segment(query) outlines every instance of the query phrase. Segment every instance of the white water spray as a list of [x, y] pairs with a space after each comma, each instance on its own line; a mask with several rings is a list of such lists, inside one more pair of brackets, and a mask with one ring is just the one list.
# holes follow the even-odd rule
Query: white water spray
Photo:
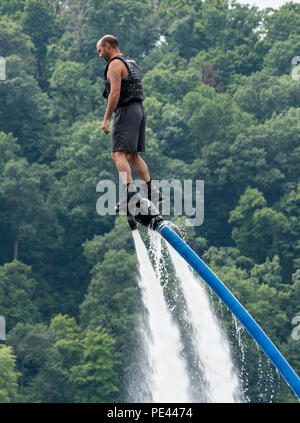
[[202, 363], [207, 387], [207, 395], [209, 402], [237, 402], [241, 400], [239, 382], [233, 366], [229, 344], [221, 329], [218, 324], [213, 312], [206, 290], [201, 284], [200, 278], [196, 278], [190, 267], [171, 245], [167, 245], [177, 277], [180, 279], [184, 296], [187, 304], [188, 313], [195, 337], [193, 341], [195, 345], [199, 358]]
[[181, 354], [182, 346], [180, 339], [180, 335], [177, 326], [171, 321], [171, 316], [166, 306], [162, 287], [154, 272], [147, 250], [141, 237], [138, 230], [133, 230], [132, 233], [134, 240], [140, 268], [140, 272], [139, 285], [141, 289], [143, 302], [148, 312], [149, 326], [151, 339], [148, 339], [148, 358], [152, 372], [149, 385], [151, 386], [152, 396], [154, 402], [190, 402], [189, 395], [189, 383], [184, 360]]
[[[149, 230], [151, 248], [154, 258], [156, 274], [153, 268], [147, 250], [138, 230], [132, 231], [140, 268], [140, 274], [139, 285], [141, 289], [143, 302], [148, 314], [148, 323], [150, 331], [150, 337], [144, 329], [143, 336], [146, 342], [147, 360], [150, 364], [150, 375], [145, 382], [151, 391], [151, 397], [154, 402], [241, 402], [243, 397], [238, 377], [233, 366], [229, 343], [218, 324], [211, 305], [208, 294], [199, 278], [195, 276], [191, 268], [175, 250], [167, 243], [167, 251], [165, 248], [165, 244], [158, 233]], [[191, 337], [186, 337], [195, 357], [199, 382], [195, 382], [187, 352], [183, 355], [183, 347], [178, 326], [172, 321], [171, 313], [166, 303], [161, 282], [162, 274], [166, 274], [166, 263], [164, 259], [164, 253], [169, 253], [177, 278], [180, 282], [181, 289], [186, 305], [186, 310], [182, 313], [182, 317], [191, 329]]]
[[[206, 291], [198, 277], [195, 277], [193, 271], [173, 247], [166, 243], [177, 276], [181, 283], [183, 293], [187, 307], [185, 318], [188, 320], [192, 329], [192, 337], [191, 342], [194, 346], [198, 360], [197, 359], [202, 375], [201, 388], [199, 392], [198, 400], [204, 400], [210, 402], [240, 402], [242, 397], [238, 378], [235, 372], [232, 361], [229, 344], [218, 323], [215, 317]], [[155, 261], [159, 262], [162, 255], [162, 239], [157, 232], [149, 231], [151, 245], [151, 249], [161, 257], [156, 257]], [[203, 390], [205, 393], [205, 398], [203, 398]]]

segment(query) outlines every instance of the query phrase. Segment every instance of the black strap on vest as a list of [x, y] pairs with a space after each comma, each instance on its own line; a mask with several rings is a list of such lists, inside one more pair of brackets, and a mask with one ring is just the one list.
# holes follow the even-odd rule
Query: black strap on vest
[[110, 64], [113, 60], [118, 59], [122, 60], [122, 61], [126, 66], [128, 70], [129, 74], [130, 72], [130, 70], [126, 62], [126, 60], [124, 55], [117, 55], [119, 56], [115, 56], [111, 59], [109, 61], [106, 65], [104, 72], [104, 78], [107, 79], [107, 74], [108, 68]]

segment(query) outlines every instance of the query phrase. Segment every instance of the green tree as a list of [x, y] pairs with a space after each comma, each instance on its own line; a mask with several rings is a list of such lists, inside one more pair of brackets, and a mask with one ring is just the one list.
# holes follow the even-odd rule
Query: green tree
[[287, 229], [278, 241], [281, 254], [281, 263], [284, 268], [286, 276], [289, 280], [292, 272], [298, 270], [300, 266], [299, 254], [300, 250], [299, 236], [300, 236], [299, 214], [300, 206], [300, 186], [298, 184], [296, 189], [289, 192], [282, 196], [277, 206], [278, 210], [284, 214], [288, 220]]
[[178, 49], [180, 55], [186, 58], [189, 58], [196, 55], [199, 50], [205, 50], [217, 46], [225, 50], [233, 49], [235, 46], [246, 43], [251, 44], [258, 40], [258, 35], [253, 30], [257, 28], [261, 15], [258, 8], [246, 5], [242, 5], [237, 2], [231, 2], [230, 7], [228, 0], [220, 1], [214, 0], [187, 2], [183, 1], [165, 0], [159, 4], [159, 14], [162, 34], [165, 35], [168, 43], [173, 49]]
[[53, 337], [51, 346], [44, 364], [35, 376], [31, 384], [31, 388], [33, 391], [32, 400], [35, 401], [55, 403], [58, 402], [73, 402], [77, 400], [76, 397], [80, 398], [80, 390], [76, 384], [70, 380], [70, 369], [74, 366], [78, 365], [81, 361], [84, 346], [83, 342], [84, 334], [82, 330], [76, 323], [75, 318], [60, 314], [52, 318], [49, 327]]
[[266, 201], [262, 193], [255, 189], [248, 187], [245, 192], [241, 197], [238, 206], [230, 212], [229, 223], [235, 225], [232, 231], [232, 237], [242, 254], [254, 258], [256, 262], [262, 262], [268, 257], [272, 257], [278, 253], [278, 240], [288, 223], [286, 218], [283, 213], [274, 210], [270, 208], [266, 207]]
[[234, 137], [251, 123], [251, 119], [249, 115], [241, 111], [227, 94], [217, 94], [213, 88], [202, 84], [195, 90], [191, 91], [184, 96], [183, 103], [184, 112], [186, 117], [190, 133], [193, 138], [192, 144], [193, 144], [195, 153], [200, 152], [202, 147], [210, 144], [216, 141], [221, 141], [225, 148], [226, 141], [234, 139]]
[[[0, 264], [5, 263], [11, 260], [11, 248], [8, 248], [11, 244], [9, 240], [10, 238], [9, 217], [6, 211], [5, 201], [4, 197], [4, 193], [0, 191]], [[16, 139], [10, 134], [5, 134], [4, 132], [0, 132], [0, 174], [2, 174], [5, 166], [7, 162], [13, 159], [16, 159], [20, 151], [20, 147], [18, 144]]]
[[[15, 55], [19, 56], [22, 61], [22, 65], [23, 69], [30, 74], [34, 74], [36, 69], [36, 59], [34, 54], [35, 52], [35, 48], [33, 43], [29, 36], [23, 32], [21, 24], [12, 20], [12, 19], [6, 16], [5, 18], [1, 17], [0, 20], [0, 56], [4, 57], [6, 58], [10, 56]], [[8, 77], [11, 77], [11, 70], [8, 66]]]
[[46, 87], [45, 72], [45, 62], [46, 48], [49, 42], [49, 40], [54, 34], [54, 18], [49, 5], [46, 0], [26, 0], [24, 10], [22, 17], [23, 31], [29, 35], [35, 46], [36, 50], [36, 56], [38, 64], [38, 79], [41, 86], [45, 88]]
[[[291, 332], [290, 320], [293, 316], [295, 309], [289, 306], [295, 295], [295, 291], [281, 279], [281, 271], [278, 256], [259, 265], [254, 264], [254, 260], [242, 256], [238, 249], [227, 247], [216, 248], [211, 246], [205, 253], [204, 260], [241, 303], [290, 362], [294, 355], [293, 349], [286, 348]], [[221, 307], [215, 295], [213, 299], [219, 317], [227, 329], [227, 333], [231, 340], [233, 347], [234, 360], [239, 363], [238, 368], [242, 370], [243, 387], [251, 402], [293, 401], [294, 396], [283, 380], [275, 371], [269, 361], [259, 349], [247, 332], [240, 329], [238, 323], [232, 320], [232, 315]], [[259, 362], [263, 380], [260, 380], [257, 368]], [[274, 383], [268, 381], [269, 377]], [[243, 344], [243, 351], [240, 350]]]
[[21, 374], [20, 377], [20, 392], [22, 400], [26, 401], [27, 395], [30, 395], [30, 386], [35, 376], [44, 365], [47, 359], [53, 339], [53, 334], [51, 333], [46, 325], [40, 323], [36, 324], [24, 323], [18, 322], [9, 333], [7, 337], [7, 341], [8, 345], [12, 346], [17, 358], [17, 367]]
[[280, 7], [278, 10], [270, 8], [267, 8], [264, 12], [264, 26], [266, 33], [267, 38], [273, 42], [279, 41], [283, 41], [289, 38], [291, 33], [298, 34], [299, 36], [300, 20], [300, 5], [296, 3], [292, 2], [288, 2]]
[[38, 166], [34, 165], [30, 166], [26, 159], [20, 159], [16, 160], [10, 160], [6, 165], [0, 179], [0, 191], [4, 199], [5, 211], [8, 215], [11, 232], [13, 239], [13, 250], [12, 255], [15, 260], [18, 260], [19, 254], [19, 243], [31, 237], [40, 228], [46, 223], [46, 216], [50, 214], [50, 210], [47, 209], [40, 187], [41, 181], [38, 171]]
[[109, 179], [115, 174], [117, 183], [117, 174], [114, 168], [114, 164], [109, 156], [109, 138], [102, 132], [100, 121], [93, 121], [84, 123], [80, 122], [76, 123], [68, 135], [66, 145], [62, 146], [57, 152], [57, 159], [53, 164], [56, 174], [60, 175], [59, 184], [60, 188], [61, 202], [67, 210], [70, 219], [71, 230], [73, 231], [76, 224], [76, 239], [80, 238], [80, 244], [95, 233], [95, 228], [97, 228], [96, 232], [102, 233], [111, 228], [112, 222], [112, 216], [102, 216], [100, 222], [96, 210], [96, 204], [98, 196], [96, 189], [98, 182], [102, 180]]
[[[135, 304], [137, 300], [137, 289], [134, 285], [136, 274], [135, 266], [136, 262], [136, 258], [122, 249], [116, 251], [111, 249], [107, 251], [102, 262], [97, 263], [92, 270], [92, 279], [87, 293], [83, 302], [80, 306], [81, 314], [81, 320], [84, 327], [88, 327], [95, 328], [98, 324], [110, 330], [111, 335], [118, 335], [118, 340], [122, 346], [123, 351], [128, 340], [128, 330], [133, 328], [135, 313], [136, 309]], [[117, 259], [118, 263], [122, 263], [122, 269], [115, 265]]]
[[82, 64], [68, 61], [64, 63], [58, 63], [50, 79], [50, 93], [53, 97], [54, 103], [54, 116], [57, 115], [60, 119], [64, 119], [68, 125], [72, 124], [77, 120], [86, 116], [92, 108], [94, 96], [94, 91], [89, 81], [85, 77], [85, 66]]
[[[102, 236], [96, 236], [93, 240], [84, 242], [85, 255], [92, 266], [91, 273], [92, 278], [83, 302], [80, 306], [80, 319], [82, 327], [96, 331], [97, 326], [104, 327], [108, 334], [115, 339], [115, 348], [120, 354], [120, 363], [117, 367], [120, 382], [118, 386], [120, 391], [119, 398], [124, 395], [124, 387], [122, 382], [134, 364], [128, 362], [129, 352], [136, 349], [137, 325], [137, 315], [140, 303], [136, 283], [136, 262], [135, 251], [126, 217], [121, 216], [116, 219], [115, 228], [109, 233]], [[116, 263], [121, 263], [117, 267]]]
[[[292, 78], [292, 58], [299, 54], [299, 6], [291, 2], [278, 9], [264, 10], [226, 0], [142, 0], [101, 1], [97, 0], [1, 0], [0, 5], [0, 56], [6, 57], [7, 79], [0, 84], [0, 183], [0, 315], [10, 314], [8, 337], [14, 344], [23, 402], [52, 402], [119, 401], [125, 398], [126, 379], [137, 369], [134, 359], [141, 348], [136, 342], [140, 297], [136, 282], [137, 273], [135, 251], [126, 217], [98, 216], [95, 207], [97, 199], [96, 184], [102, 179], [119, 179], [110, 156], [110, 138], [103, 134], [101, 123], [106, 104], [102, 96], [104, 61], [100, 60], [95, 47], [99, 38], [107, 32], [119, 37], [121, 51], [137, 60], [142, 69], [146, 94], [145, 107], [147, 114], [147, 151], [144, 155], [153, 179], [205, 179], [205, 220], [202, 226], [193, 228], [193, 234], [188, 241], [204, 258], [258, 322], [297, 370], [297, 342], [291, 338], [292, 318], [299, 313], [299, 160], [299, 83]], [[251, 401], [293, 402], [293, 395], [249, 336], [241, 331], [216, 298], [214, 305], [232, 343], [235, 361], [242, 364], [243, 380], [249, 379], [246, 388]], [[180, 308], [169, 285], [167, 296], [168, 303]], [[8, 396], [9, 401], [20, 400], [15, 396]]]
[[91, 0], [84, 1], [82, 0], [73, 0], [66, 2], [61, 2], [51, 1], [52, 5], [52, 9], [56, 14], [59, 8], [59, 25], [63, 27], [61, 40], [59, 41], [59, 45], [65, 49], [68, 59], [79, 63], [86, 55], [83, 48], [83, 43], [86, 36], [86, 25], [88, 13], [91, 9]]
[[273, 114], [277, 113], [277, 114], [288, 111], [292, 107], [299, 108], [299, 86], [298, 82], [293, 80], [291, 75], [282, 75], [281, 77], [270, 75], [267, 68], [262, 71], [255, 73], [245, 80], [245, 84], [238, 88], [234, 96], [235, 100], [242, 110], [252, 114], [257, 119], [261, 122], [271, 118]]
[[199, 73], [194, 67], [187, 70], [176, 70], [174, 65], [171, 67], [163, 63], [146, 73], [143, 79], [143, 84], [144, 82], [146, 96], [155, 97], [157, 100], [165, 105], [167, 103], [171, 104], [178, 103], [179, 106], [185, 94], [191, 90], [196, 88], [199, 82]]
[[197, 20], [195, 13], [195, 9], [190, 6], [181, 16], [171, 22], [168, 28], [167, 32], [164, 32], [168, 43], [170, 43], [177, 49], [179, 54], [186, 59], [188, 59], [194, 55], [200, 47], [204, 48], [207, 42], [205, 30], [202, 23]]
[[47, 96], [42, 92], [33, 76], [27, 73], [24, 69], [22, 59], [16, 56], [9, 56], [6, 60], [8, 78], [0, 83], [0, 124], [1, 130], [7, 133], [11, 132], [17, 139], [22, 149], [22, 153], [30, 162], [38, 159], [47, 142], [48, 130], [48, 114], [49, 100]]
[[63, 10], [64, 11], [67, 6], [68, 1], [64, 0], [47, 0], [47, 3], [51, 6], [52, 12], [52, 13], [55, 18], [60, 16]]
[[55, 342], [53, 347], [59, 351], [63, 360], [61, 366], [69, 371], [71, 367], [79, 363], [82, 356], [83, 350], [84, 334], [80, 326], [78, 326], [74, 317], [70, 317], [66, 315], [59, 314], [52, 318], [50, 325], [50, 330], [54, 332], [55, 338]]
[[[153, 21], [153, 5], [146, 2], [134, 0], [119, 0], [115, 1], [109, 0], [104, 3], [100, 0], [92, 0], [91, 7], [87, 14], [88, 18], [85, 26], [86, 32], [86, 36], [83, 45], [89, 55], [90, 60], [96, 54], [94, 50], [97, 42], [102, 35], [113, 33], [118, 39], [122, 40], [120, 47], [121, 51], [138, 60], [143, 54], [147, 54], [157, 40], [158, 36], [155, 19]], [[100, 26], [102, 34], [98, 34]]]
[[16, 370], [15, 365], [15, 357], [11, 347], [7, 347], [3, 345], [0, 345], [0, 403], [7, 403], [16, 401], [18, 397], [17, 395], [18, 391], [18, 385], [17, 381], [19, 374]]
[[25, 3], [26, 0], [2, 0], [0, 6], [0, 15], [12, 15], [19, 16], [21, 11], [22, 12], [23, 12]]
[[16, 159], [17, 157], [20, 153], [20, 147], [17, 142], [17, 140], [13, 137], [11, 133], [9, 134], [5, 134], [4, 132], [0, 131], [0, 173], [2, 173], [7, 162], [12, 159]]
[[[258, 34], [254, 31], [258, 26], [260, 20], [261, 14], [256, 6], [242, 5], [237, 2], [232, 2], [229, 8], [229, 2], [225, 0], [220, 1], [216, 0], [208, 0], [204, 2], [201, 20], [206, 34], [207, 34], [208, 47], [219, 45], [221, 47], [228, 49], [233, 48], [234, 46], [242, 44], [250, 40], [258, 41]], [[218, 31], [214, 30], [218, 27]]]
[[106, 253], [110, 250], [124, 249], [129, 254], [135, 254], [135, 249], [132, 240], [132, 236], [127, 223], [127, 218], [123, 216], [118, 216], [115, 221], [115, 225], [111, 230], [106, 233], [102, 235], [96, 235], [90, 240], [86, 240], [83, 244], [84, 253], [89, 263], [92, 267], [96, 266], [98, 263], [103, 261]]
[[77, 395], [81, 402], [113, 402], [118, 392], [118, 374], [116, 370], [119, 355], [115, 350], [114, 346], [115, 342], [111, 336], [109, 336], [103, 328], [97, 327], [94, 331], [88, 330], [83, 341], [83, 355], [80, 364], [73, 366], [70, 370], [70, 380], [74, 382], [79, 388]]
[[[297, 56], [299, 51], [300, 45], [300, 35], [290, 34], [289, 39], [282, 41], [276, 41], [270, 49], [264, 59], [264, 67], [270, 75], [274, 75], [279, 76], [283, 74], [288, 74], [291, 78], [292, 63], [292, 59]], [[276, 82], [276, 80], [272, 80], [272, 83]]]
[[[268, 203], [272, 206], [279, 200], [282, 195], [295, 187], [298, 176], [297, 164], [299, 157], [298, 137], [299, 131], [299, 108], [290, 108], [287, 112], [278, 115], [274, 114], [272, 118], [259, 125], [250, 125], [247, 129], [243, 128], [234, 141], [227, 146], [221, 142], [211, 144], [202, 150], [202, 158], [195, 160], [192, 167], [197, 175], [204, 175], [207, 189], [213, 184], [214, 192], [221, 184], [223, 191], [227, 188], [231, 193], [235, 193], [235, 200], [231, 194], [223, 199], [226, 205], [230, 198], [230, 206], [237, 203], [238, 199], [246, 188], [248, 186], [256, 187], [265, 194]], [[210, 191], [206, 191], [208, 200]]]
[[[148, 96], [145, 100], [144, 104], [147, 115], [147, 129], [148, 127], [147, 139], [148, 147], [151, 148], [151, 136], [149, 132], [149, 128], [154, 133], [158, 139], [157, 146], [154, 145], [150, 155], [152, 159], [152, 161], [158, 164], [150, 168], [157, 170], [157, 177], [161, 174], [163, 179], [164, 177], [163, 173], [167, 167], [164, 162], [161, 167], [158, 162], [163, 162], [164, 158], [168, 157], [173, 158], [183, 159], [187, 161], [191, 160], [192, 148], [189, 137], [189, 132], [182, 108], [176, 105], [167, 103], [165, 105], [154, 97]], [[164, 156], [159, 161], [154, 155], [156, 151]]]
[[[194, 66], [199, 72], [199, 81], [212, 85], [220, 86], [220, 90], [224, 91], [225, 88], [229, 83], [231, 79], [236, 72], [235, 59], [233, 51], [227, 51], [220, 47], [216, 47], [206, 50], [202, 50], [190, 60], [190, 65]], [[209, 78], [213, 79], [210, 83]]]
[[37, 283], [32, 276], [32, 269], [28, 266], [17, 261], [14, 261], [6, 264], [0, 268], [0, 290], [1, 294], [0, 299], [0, 315], [5, 316], [7, 326], [7, 330], [9, 330], [15, 326], [18, 322], [35, 322], [39, 317], [38, 309], [34, 301], [35, 291]]

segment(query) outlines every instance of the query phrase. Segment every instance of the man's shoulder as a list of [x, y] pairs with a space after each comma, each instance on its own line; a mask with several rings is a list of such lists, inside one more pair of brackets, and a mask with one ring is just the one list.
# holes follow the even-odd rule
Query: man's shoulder
[[115, 57], [111, 62], [110, 61], [109, 68], [113, 68], [122, 67], [124, 64], [123, 60], [119, 57]]
[[115, 62], [119, 63], [122, 62], [125, 64], [130, 63], [135, 63], [136, 65], [136, 61], [130, 57], [126, 55], [122, 54], [121, 54], [117, 56], [116, 56], [110, 60], [109, 64], [111, 65], [112, 64]]
[[115, 72], [122, 71], [126, 66], [124, 62], [121, 58], [122, 57], [116, 57], [109, 63], [108, 72], [109, 73], [111, 73], [111, 71]]

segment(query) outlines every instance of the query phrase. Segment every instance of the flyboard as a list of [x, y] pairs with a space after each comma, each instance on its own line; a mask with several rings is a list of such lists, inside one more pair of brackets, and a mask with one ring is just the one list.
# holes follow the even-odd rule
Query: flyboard
[[167, 222], [163, 219], [155, 205], [146, 198], [139, 196], [138, 200], [135, 202], [135, 206], [129, 210], [127, 204], [126, 213], [131, 230], [136, 230], [139, 223], [140, 224], [158, 232], [185, 260], [201, 277], [224, 303], [245, 328], [251, 336], [257, 343], [278, 370], [299, 399], [300, 399], [300, 379], [292, 368], [273, 343], [243, 306], [239, 302], [229, 290], [203, 261], [170, 227]]

